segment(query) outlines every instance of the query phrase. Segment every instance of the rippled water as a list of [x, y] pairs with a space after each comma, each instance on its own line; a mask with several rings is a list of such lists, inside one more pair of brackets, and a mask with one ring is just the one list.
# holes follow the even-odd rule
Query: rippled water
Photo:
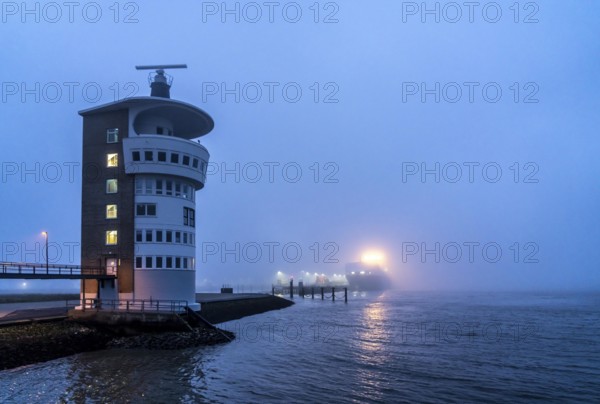
[[0, 402], [268, 402], [272, 401], [303, 402], [520, 402], [536, 400], [546, 402], [600, 402], [600, 294], [554, 294], [498, 293], [492, 294], [387, 292], [381, 295], [351, 295], [349, 303], [298, 299], [293, 307], [221, 325], [237, 333], [238, 339], [229, 345], [179, 351], [113, 350], [83, 354], [0, 373]]

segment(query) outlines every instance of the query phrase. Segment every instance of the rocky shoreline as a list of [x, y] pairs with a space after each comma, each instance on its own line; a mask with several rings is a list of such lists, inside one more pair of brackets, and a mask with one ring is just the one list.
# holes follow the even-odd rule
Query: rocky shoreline
[[178, 332], [148, 333], [132, 336], [118, 336], [104, 330], [88, 325], [84, 325], [68, 320], [61, 321], [16, 325], [0, 328], [0, 371], [51, 360], [79, 353], [111, 348], [180, 349], [211, 345], [228, 342], [235, 338], [233, 333], [215, 328], [211, 328], [202, 326], [194, 328], [191, 332]]

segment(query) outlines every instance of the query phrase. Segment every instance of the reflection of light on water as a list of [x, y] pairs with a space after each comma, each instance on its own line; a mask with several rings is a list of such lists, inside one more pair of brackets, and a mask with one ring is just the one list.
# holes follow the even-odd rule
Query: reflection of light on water
[[389, 383], [381, 378], [381, 369], [385, 367], [391, 359], [388, 350], [390, 337], [387, 327], [389, 323], [389, 310], [383, 302], [375, 301], [365, 306], [362, 312], [362, 324], [359, 325], [357, 342], [355, 351], [356, 359], [359, 364], [357, 367], [357, 383], [362, 386], [362, 391], [368, 391], [368, 398], [371, 400], [377, 400], [383, 397], [381, 392]]
[[365, 355], [365, 359], [369, 362], [377, 363], [381, 358], [376, 355], [371, 355], [374, 353], [383, 353], [384, 349], [384, 344], [387, 340], [386, 324], [387, 320], [387, 312], [383, 303], [379, 302], [374, 302], [366, 306], [363, 311], [363, 323], [360, 332], [359, 337], [361, 352]]

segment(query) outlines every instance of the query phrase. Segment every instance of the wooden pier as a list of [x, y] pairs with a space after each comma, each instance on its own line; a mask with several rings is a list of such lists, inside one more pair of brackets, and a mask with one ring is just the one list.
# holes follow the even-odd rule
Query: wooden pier
[[343, 293], [343, 299], [346, 304], [348, 301], [348, 287], [342, 287], [328, 286], [322, 286], [316, 285], [304, 286], [302, 282], [295, 286], [292, 279], [290, 282], [289, 286], [275, 285], [272, 286], [272, 295], [278, 295], [289, 296], [291, 300], [296, 296], [303, 298], [310, 298], [314, 300], [316, 296], [321, 298], [321, 300], [329, 299], [335, 302], [336, 300], [336, 292], [339, 299]]

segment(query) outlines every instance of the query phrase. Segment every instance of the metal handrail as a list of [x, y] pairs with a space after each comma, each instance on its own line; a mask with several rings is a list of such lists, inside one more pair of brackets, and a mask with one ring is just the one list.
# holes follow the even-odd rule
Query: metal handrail
[[186, 311], [188, 306], [188, 302], [184, 300], [164, 300], [142, 299], [129, 299], [123, 300], [107, 299], [109, 300], [90, 298], [80, 300], [82, 310], [90, 309], [99, 310], [107, 310], [133, 312], [157, 312], [180, 313]]

